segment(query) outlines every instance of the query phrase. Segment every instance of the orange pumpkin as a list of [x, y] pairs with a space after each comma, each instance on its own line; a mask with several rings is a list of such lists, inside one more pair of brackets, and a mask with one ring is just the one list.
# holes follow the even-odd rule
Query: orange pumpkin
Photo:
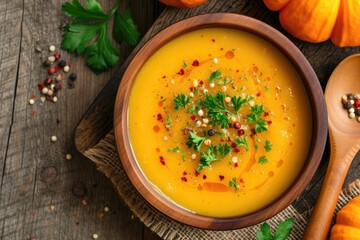
[[332, 227], [330, 235], [330, 240], [360, 240], [360, 196], [356, 197], [349, 202], [339, 211], [337, 216], [335, 225]]
[[158, 1], [162, 2], [167, 5], [180, 8], [190, 8], [195, 7], [209, 0], [160, 0]]
[[360, 45], [360, 1], [358, 0], [263, 0], [265, 4], [269, 9], [280, 12], [279, 16], [280, 22], [284, 29], [294, 36], [302, 40], [316, 43], [324, 41], [330, 38], [334, 44], [341, 47], [348, 46], [356, 46]]

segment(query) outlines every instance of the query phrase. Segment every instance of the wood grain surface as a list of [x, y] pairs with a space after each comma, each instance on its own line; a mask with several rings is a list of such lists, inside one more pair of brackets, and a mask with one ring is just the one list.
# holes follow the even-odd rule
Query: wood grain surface
[[[65, 87], [59, 94], [57, 103], [41, 102], [37, 84], [43, 81], [48, 76], [41, 63], [49, 56], [48, 47], [52, 43], [59, 49], [62, 33], [59, 26], [70, 20], [62, 13], [61, 6], [66, 0], [0, 0], [0, 141], [0, 239], [7, 240], [48, 239], [92, 239], [93, 233], [97, 233], [100, 239], [146, 239], [149, 234], [144, 229], [143, 225], [122, 202], [109, 181], [90, 161], [77, 152], [73, 140], [73, 132], [81, 118], [100, 91], [131, 51], [130, 47], [117, 45], [121, 52], [121, 62], [111, 70], [99, 75], [94, 74], [84, 63], [84, 59], [61, 51], [62, 58], [74, 63], [72, 70], [79, 75], [72, 90], [66, 87], [67, 79], [63, 79]], [[157, 1], [147, 1], [131, 0], [132, 8], [135, 21], [138, 25], [143, 36], [163, 8]], [[116, 1], [100, 0], [104, 10], [108, 11], [115, 5]], [[34, 94], [36, 97], [34, 105], [29, 105], [28, 101]], [[50, 140], [51, 135], [56, 135], [59, 140], [53, 144]], [[64, 160], [67, 153], [71, 153], [73, 157], [71, 161]], [[38, 53], [35, 47], [42, 47], [44, 52]], [[103, 211], [106, 206], [111, 210], [108, 212]], [[76, 197], [72, 192], [76, 185]], [[99, 217], [99, 213], [104, 213], [104, 218]], [[83, 198], [87, 203], [86, 207], [82, 202]], [[84, 188], [87, 193], [82, 197]]]
[[[157, 239], [136, 219], [132, 219], [132, 214], [121, 200], [106, 177], [95, 169], [95, 165], [81, 155], [81, 151], [90, 147], [103, 137], [112, 126], [113, 99], [124, 67], [120, 68], [120, 63], [110, 71], [96, 76], [85, 66], [83, 58], [61, 52], [64, 59], [73, 61], [74, 65], [73, 69], [79, 76], [74, 89], [64, 89], [60, 94], [58, 104], [41, 103], [36, 85], [45, 79], [46, 73], [41, 65], [48, 54], [46, 48], [42, 54], [35, 51], [36, 46], [53, 44], [59, 47], [61, 40], [59, 25], [69, 20], [61, 11], [61, 5], [66, 0], [0, 0], [0, 9], [0, 155], [0, 239], [29, 239], [33, 236], [37, 239], [91, 239], [93, 233], [97, 233], [101, 239]], [[139, 46], [145, 42], [150, 36], [172, 23], [189, 16], [207, 12], [232, 12], [244, 14], [262, 20], [283, 32], [296, 44], [309, 60], [318, 76], [323, 87], [334, 68], [345, 57], [356, 52], [360, 52], [360, 48], [339, 48], [328, 42], [317, 44], [310, 44], [294, 39], [281, 29], [278, 19], [278, 13], [272, 12], [265, 8], [261, 0], [211, 0], [198, 8], [184, 9], [166, 8], [158, 18], [159, 13], [162, 8], [156, 0], [131, 0], [135, 20], [143, 34], [149, 29]], [[326, 169], [328, 154], [328, 148], [321, 167], [307, 189], [294, 205], [301, 211], [306, 211], [313, 205]], [[360, 162], [358, 155], [350, 168], [346, 183], [359, 177]], [[75, 184], [78, 196], [85, 186], [87, 193], [85, 197], [88, 205], [84, 206], [81, 201], [83, 197], [77, 197], [71, 192]], [[118, 45], [122, 53], [121, 63], [129, 55], [132, 49]], [[107, 12], [116, 1], [98, 0]], [[37, 96], [35, 105], [29, 106], [28, 101], [33, 94]], [[75, 134], [79, 153], [73, 141], [74, 130], [79, 122], [81, 123]], [[70, 161], [65, 161], [65, 153], [71, 153], [74, 158]], [[50, 140], [51, 135], [56, 135], [59, 140], [53, 144]], [[106, 205], [110, 208], [109, 214], [102, 211]], [[104, 212], [104, 218], [99, 218], [99, 212]], [[55, 206], [55, 211], [51, 211], [50, 205]], [[155, 25], [150, 28], [156, 18]], [[80, 122], [85, 113], [85, 118]]]

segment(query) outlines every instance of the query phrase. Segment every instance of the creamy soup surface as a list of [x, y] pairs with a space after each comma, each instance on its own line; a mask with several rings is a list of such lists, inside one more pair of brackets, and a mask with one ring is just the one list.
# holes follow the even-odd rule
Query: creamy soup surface
[[298, 74], [283, 54], [270, 44], [251, 34], [238, 30], [227, 28], [208, 28], [194, 31], [178, 37], [159, 49], [146, 63], [137, 75], [130, 97], [128, 122], [131, 145], [139, 165], [150, 182], [161, 192], [180, 206], [202, 215], [220, 217], [240, 216], [260, 209], [278, 198], [293, 182], [301, 170], [308, 152], [312, 133], [312, 117], [307, 94]]

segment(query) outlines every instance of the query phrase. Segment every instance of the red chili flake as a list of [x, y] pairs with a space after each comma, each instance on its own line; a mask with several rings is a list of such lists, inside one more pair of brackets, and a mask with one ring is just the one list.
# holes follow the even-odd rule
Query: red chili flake
[[185, 128], [183, 131], [184, 135], [188, 135], [191, 131], [189, 128]]
[[229, 142], [232, 142], [232, 140], [229, 136], [227, 141]]
[[195, 170], [195, 174], [194, 172], [196, 178], [198, 176], [201, 174], [199, 172]]
[[190, 91], [193, 92], [194, 88], [193, 90], [193, 87], [190, 87]]
[[194, 60], [192, 64], [192, 66], [196, 67], [199, 66], [199, 61], [198, 60]]
[[162, 116], [159, 112], [159, 114], [157, 114], [157, 120], [160, 121], [164, 118]]
[[61, 83], [59, 83], [58, 88], [59, 86], [59, 90], [61, 90], [63, 88], [63, 84]]
[[251, 134], [254, 135], [256, 134], [256, 130], [255, 129], [251, 129]]
[[356, 108], [360, 107], [360, 99], [356, 99], [355, 101], [355, 105], [354, 103], [355, 107], [358, 107]]
[[46, 80], [45, 78], [44, 84], [45, 84], [49, 85], [53, 83], [53, 82], [52, 78], [47, 78]]
[[193, 120], [197, 119], [196, 118], [195, 114], [194, 116], [193, 114], [190, 118]]
[[215, 42], [215, 39], [211, 39], [212, 42]]
[[273, 122], [270, 120], [266, 122], [268, 123], [267, 124], [269, 125]]
[[238, 148], [234, 148], [233, 151], [235, 153], [239, 153], [240, 151], [240, 149]]
[[199, 83], [200, 86], [204, 84], [204, 83], [201, 79]]
[[207, 177], [206, 175], [203, 175], [203, 176], [204, 181]]
[[71, 67], [73, 66], [73, 63], [72, 62], [68, 62], [68, 66]]
[[40, 91], [45, 87], [43, 83], [39, 83], [38, 86], [39, 91]]
[[54, 56], [56, 60], [60, 59], [61, 56], [60, 53], [56, 53], [52, 56]]
[[231, 145], [232, 148], [236, 148], [237, 146], [235, 142], [234, 141]]
[[160, 156], [159, 159], [160, 159], [160, 163], [163, 165], [165, 165], [165, 162], [164, 157]]
[[220, 142], [224, 142], [226, 140], [222, 139], [221, 138]]
[[187, 175], [187, 172], [185, 171], [184, 170], [183, 175]]
[[187, 178], [185, 177], [181, 177], [181, 180], [185, 182], [187, 182]]
[[260, 97], [261, 93], [259, 92], [255, 95], [258, 97]]
[[180, 75], [184, 75], [185, 74], [184, 69], [180, 69], [180, 71], [176, 74]]
[[239, 180], [240, 183], [244, 183], [244, 181], [241, 177]]
[[239, 70], [237, 68], [236, 73], [239, 73]]
[[33, 110], [31, 114], [34, 116], [36, 114], [35, 110], [34, 112]]
[[164, 78], [162, 79], [166, 78], [165, 74], [162, 78]]
[[245, 134], [245, 130], [244, 129], [240, 129], [239, 131], [238, 129], [238, 134], [239, 136], [243, 136]]
[[238, 163], [236, 162], [234, 165], [235, 169], [236, 168], [238, 167]]
[[36, 97], [37, 96], [33, 95], [32, 94], [31, 99], [36, 99]]
[[264, 112], [264, 117], [268, 116], [270, 114], [268, 112]]
[[219, 175], [220, 182], [221, 181], [225, 178], [224, 177], [223, 175]]

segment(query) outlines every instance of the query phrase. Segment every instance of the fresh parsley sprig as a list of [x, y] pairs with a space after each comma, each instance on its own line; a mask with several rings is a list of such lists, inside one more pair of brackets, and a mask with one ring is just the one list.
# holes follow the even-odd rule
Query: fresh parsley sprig
[[247, 151], [249, 150], [248, 141], [248, 136], [243, 136], [245, 137], [237, 137], [235, 141], [235, 142], [237, 146], [241, 146], [245, 147], [246, 152]]
[[212, 82], [213, 82], [218, 79], [222, 78], [222, 72], [219, 70], [215, 70], [217, 71], [212, 72], [208, 78], [209, 81]]
[[175, 110], [177, 110], [181, 108], [186, 108], [186, 104], [187, 106], [190, 102], [190, 98], [184, 94], [179, 94], [174, 98], [173, 102], [175, 105]]
[[188, 139], [186, 143], [189, 148], [193, 148], [194, 150], [198, 152], [199, 151], [201, 146], [206, 139], [205, 137], [201, 137], [196, 134], [195, 132], [191, 131], [189, 135]]
[[264, 112], [264, 106], [262, 105], [255, 105], [249, 108], [252, 113], [247, 115], [247, 120], [248, 118], [249, 123], [255, 123], [255, 129], [256, 133], [267, 131], [268, 128], [267, 123], [264, 118], [260, 117]]
[[228, 128], [231, 121], [229, 116], [234, 115], [233, 113], [226, 108], [225, 101], [224, 102], [226, 95], [222, 92], [218, 92], [215, 96], [212, 94], [208, 94], [206, 95], [206, 99], [200, 103], [201, 105], [207, 109], [207, 114], [208, 116], [211, 120], [211, 124], [221, 126], [221, 128]]
[[238, 186], [237, 181], [236, 177], [235, 177], [230, 180], [232, 181], [229, 181], [229, 185], [230, 189], [232, 186], [236, 191], [239, 190], [239, 184]]
[[274, 236], [272, 236], [270, 226], [266, 222], [260, 225], [260, 230], [257, 231], [256, 238], [258, 240], [286, 240], [291, 233], [293, 226], [295, 221], [294, 218], [288, 218], [283, 222], [279, 224]]
[[71, 2], [65, 2], [62, 6], [62, 11], [68, 16], [73, 18], [73, 21], [66, 25], [62, 40], [61, 48], [69, 52], [74, 52], [79, 55], [85, 55], [87, 64], [91, 69], [97, 73], [103, 72], [116, 64], [119, 59], [119, 50], [114, 46], [109, 37], [109, 22], [114, 16], [113, 36], [118, 43], [126, 43], [133, 46], [137, 44], [140, 34], [131, 16], [131, 11], [128, 6], [124, 11], [120, 11], [120, 2], [107, 15], [103, 10], [100, 4], [95, 0], [86, 0], [86, 7], [82, 6], [78, 0], [74, 0]]
[[207, 151], [206, 153], [202, 152], [200, 152], [200, 161], [197, 170], [198, 173], [206, 167], [210, 167], [212, 162], [217, 161], [218, 159], [216, 155], [215, 156], [217, 149], [216, 151], [216, 147], [212, 146], [210, 146]]

